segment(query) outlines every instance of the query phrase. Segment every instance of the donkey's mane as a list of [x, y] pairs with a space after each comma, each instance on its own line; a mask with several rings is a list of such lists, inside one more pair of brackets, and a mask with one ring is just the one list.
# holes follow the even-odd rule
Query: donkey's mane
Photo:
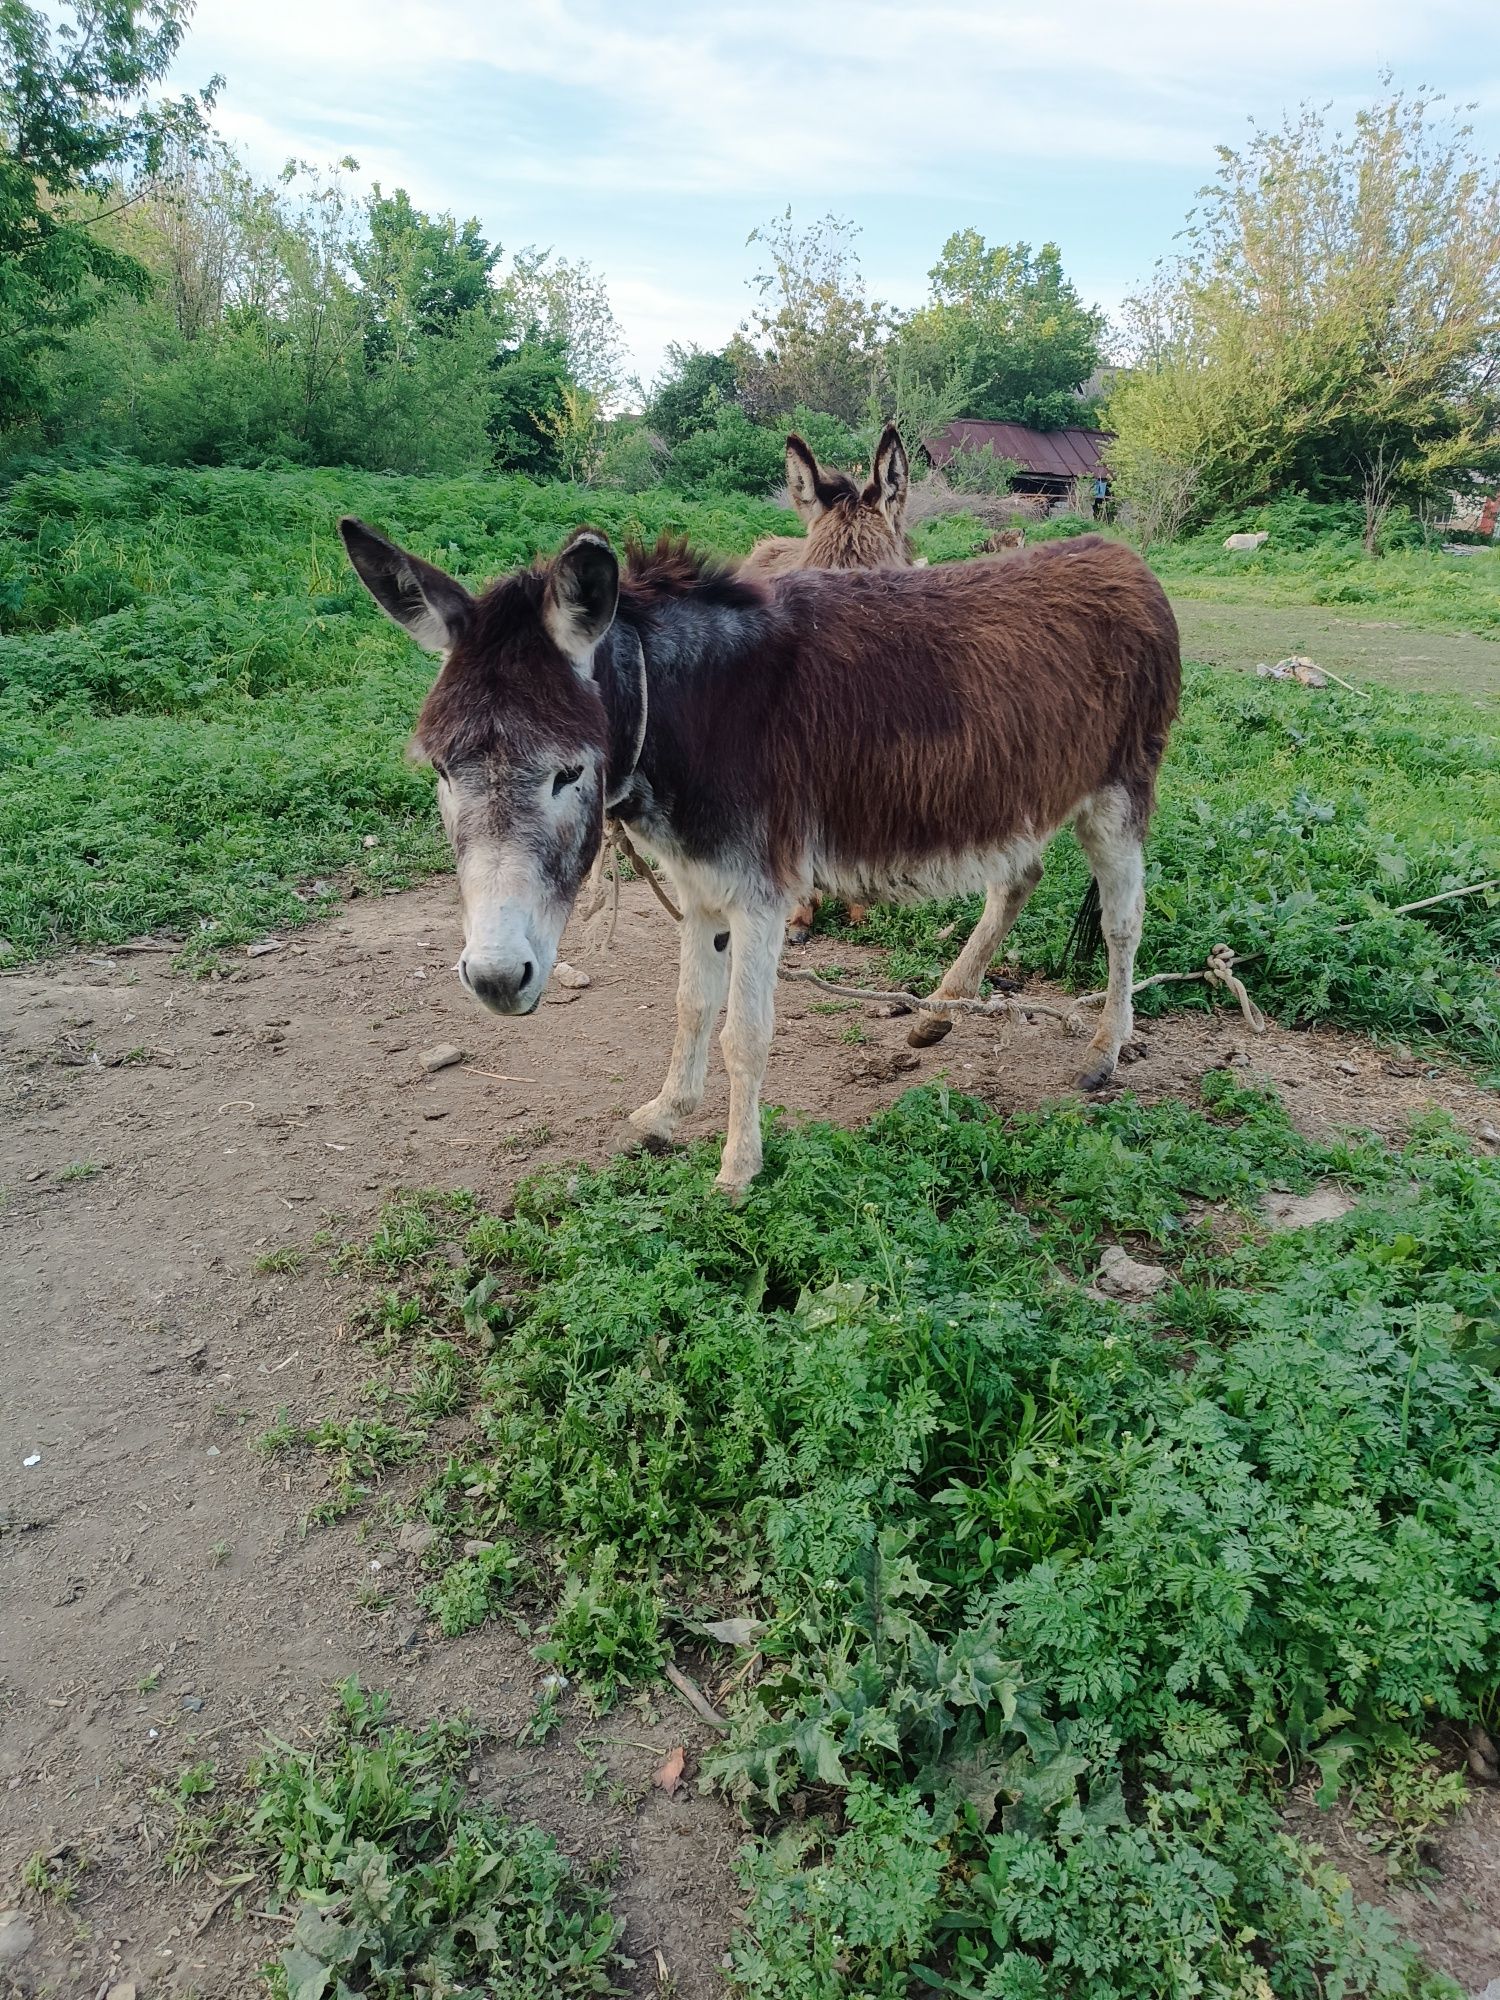
[[766, 589], [759, 582], [740, 576], [732, 566], [693, 550], [685, 539], [663, 532], [651, 548], [634, 539], [626, 543], [626, 561], [621, 577], [621, 606], [627, 613], [647, 611], [659, 600], [692, 598], [705, 605], [728, 609], [752, 609], [766, 603]]

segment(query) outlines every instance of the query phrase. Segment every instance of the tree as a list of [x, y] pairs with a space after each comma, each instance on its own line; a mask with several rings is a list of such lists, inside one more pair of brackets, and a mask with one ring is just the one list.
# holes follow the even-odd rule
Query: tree
[[388, 197], [375, 182], [367, 206], [368, 238], [352, 247], [351, 262], [370, 304], [366, 346], [371, 359], [404, 355], [414, 340], [450, 334], [466, 312], [495, 309], [491, 275], [501, 251], [486, 240], [476, 217], [459, 225], [451, 214], [432, 217], [416, 209], [406, 191], [398, 188]]
[[666, 366], [652, 386], [644, 413], [647, 423], [673, 447], [687, 436], [712, 424], [721, 404], [738, 401], [738, 384], [734, 363], [729, 353], [706, 351], [696, 346], [673, 343], [666, 348]]
[[149, 106], [144, 92], [165, 74], [180, 48], [192, 11], [192, 0], [71, 0], [59, 22], [21, 0], [0, 0], [0, 423], [13, 422], [38, 408], [41, 392], [40, 357], [114, 293], [144, 294], [149, 277], [138, 260], [108, 245], [95, 231], [103, 211], [130, 199], [129, 181], [155, 172], [170, 140], [199, 138], [220, 79], [198, 94]]
[[1395, 499], [1418, 503], [1464, 472], [1500, 469], [1500, 165], [1475, 153], [1470, 130], [1441, 111], [1439, 97], [1395, 92], [1357, 114], [1347, 134], [1330, 127], [1325, 111], [1306, 106], [1275, 129], [1258, 129], [1243, 151], [1220, 148], [1220, 171], [1186, 229], [1188, 248], [1129, 309], [1139, 368], [1113, 392], [1109, 408], [1121, 488], [1129, 498], [1132, 462], [1196, 468], [1193, 511], [1199, 518], [1298, 490], [1315, 499], [1368, 499], [1373, 547], [1383, 509]]
[[625, 350], [623, 335], [612, 310], [605, 281], [585, 261], [553, 260], [551, 253], [529, 249], [518, 254], [502, 291], [525, 342], [554, 348], [564, 356], [568, 374], [575, 383], [607, 404], [624, 386]]
[[864, 412], [878, 349], [889, 316], [884, 305], [867, 299], [853, 242], [859, 231], [851, 221], [829, 214], [800, 232], [795, 226], [790, 206], [784, 214], [752, 232], [748, 243], [762, 245], [770, 264], [750, 281], [758, 301], [728, 349], [736, 370], [743, 406], [752, 419], [773, 419], [801, 404], [856, 424]]
[[1085, 413], [1077, 395], [1099, 363], [1106, 322], [1098, 310], [1085, 306], [1063, 271], [1058, 246], [1049, 242], [1035, 252], [1026, 243], [988, 245], [978, 231], [967, 229], [951, 234], [930, 274], [931, 300], [900, 324], [891, 366], [961, 402], [955, 415], [1025, 423], [1044, 430], [1078, 422]]

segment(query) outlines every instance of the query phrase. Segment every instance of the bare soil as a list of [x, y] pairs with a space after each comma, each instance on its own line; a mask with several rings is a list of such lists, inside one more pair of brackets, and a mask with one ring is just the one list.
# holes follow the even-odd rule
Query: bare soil
[[[553, 995], [530, 1021], [499, 1022], [472, 1009], [449, 971], [458, 933], [450, 885], [351, 903], [340, 917], [208, 981], [173, 974], [166, 953], [75, 954], [0, 979], [0, 1905], [32, 1852], [70, 1850], [84, 1871], [70, 1912], [26, 1907], [37, 1941], [0, 1975], [0, 1993], [92, 1996], [112, 1977], [153, 1995], [244, 1996], [281, 1937], [276, 1919], [232, 1923], [211, 1880], [163, 1881], [151, 1790], [198, 1756], [240, 1769], [269, 1728], [290, 1741], [326, 1713], [332, 1681], [354, 1671], [413, 1718], [468, 1710], [486, 1732], [478, 1788], [516, 1815], [536, 1819], [580, 1858], [620, 1850], [617, 1892], [641, 1994], [657, 1992], [664, 1967], [684, 2000], [714, 1995], [737, 1908], [733, 1816], [689, 1785], [669, 1799], [650, 1776], [674, 1746], [701, 1751], [705, 1729], [667, 1686], [597, 1725], [580, 1713], [544, 1747], [516, 1743], [541, 1679], [528, 1634], [494, 1623], [455, 1642], [433, 1643], [400, 1552], [352, 1524], [301, 1535], [308, 1493], [249, 1447], [282, 1405], [307, 1413], [356, 1394], [360, 1373], [341, 1328], [351, 1291], [317, 1255], [296, 1275], [258, 1271], [267, 1254], [364, 1232], [383, 1199], [401, 1187], [467, 1187], [494, 1201], [541, 1161], [601, 1161], [627, 1141], [622, 1114], [657, 1091], [672, 1033], [675, 938], [642, 885], [627, 886], [614, 954], [604, 959], [571, 934], [564, 952], [593, 984]], [[785, 985], [767, 1095], [792, 1113], [857, 1122], [919, 1080], [943, 1074], [1004, 1112], [1066, 1091], [1081, 1049], [1054, 1029], [969, 1021], [907, 1068], [906, 1020], [815, 1011], [814, 991]], [[1413, 1110], [1441, 1103], [1471, 1132], [1497, 1119], [1497, 1101], [1451, 1067], [1407, 1059], [1343, 1033], [1270, 1031], [1251, 1045], [1237, 1013], [1193, 1013], [1149, 1023], [1126, 1083], [1147, 1098], [1192, 1094], [1204, 1071], [1238, 1058], [1275, 1082], [1308, 1130], [1355, 1123], [1394, 1134]], [[1493, 1817], [1488, 1846], [1458, 1829], [1463, 1869], [1424, 1890], [1434, 1936], [1455, 1896], [1500, 1903]], [[1463, 1962], [1473, 1988], [1500, 1973], [1493, 1923]], [[716, 1073], [696, 1132], [722, 1131], [728, 1092]], [[467, 1060], [428, 1076], [418, 1054], [445, 1040]], [[358, 1588], [378, 1575], [392, 1602], [362, 1611]], [[857, 969], [863, 955], [841, 939], [837, 959]], [[831, 956], [816, 940], [793, 959]]]

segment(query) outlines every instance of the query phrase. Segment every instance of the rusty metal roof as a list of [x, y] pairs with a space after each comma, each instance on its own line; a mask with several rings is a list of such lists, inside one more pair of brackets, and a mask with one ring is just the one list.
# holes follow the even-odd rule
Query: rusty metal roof
[[1041, 432], [1020, 424], [960, 418], [930, 442], [927, 453], [934, 464], [940, 467], [956, 448], [981, 450], [990, 445], [997, 457], [1014, 461], [1024, 473], [1046, 478], [1068, 480], [1108, 473], [1101, 454], [1114, 437], [1112, 433], [1080, 427]]

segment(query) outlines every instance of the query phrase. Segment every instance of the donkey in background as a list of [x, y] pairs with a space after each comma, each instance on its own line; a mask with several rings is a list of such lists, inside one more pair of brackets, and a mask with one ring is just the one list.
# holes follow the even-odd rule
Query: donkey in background
[[[807, 531], [804, 537], [764, 537], [738, 565], [741, 577], [775, 579], [804, 569], [855, 570], [913, 566], [913, 552], [905, 524], [910, 485], [909, 459], [896, 425], [886, 424], [874, 454], [870, 479], [863, 489], [851, 474], [822, 466], [800, 435], [792, 433], [786, 439], [785, 459], [788, 494]], [[796, 945], [808, 941], [817, 900], [810, 897], [795, 908], [788, 921], [787, 941]], [[847, 907], [850, 924], [864, 923], [868, 909], [855, 902]]]
[[896, 425], [886, 424], [876, 449], [869, 482], [862, 488], [849, 473], [820, 465], [806, 442], [795, 432], [786, 439], [785, 465], [789, 498], [807, 530], [805, 537], [777, 536], [763, 538], [739, 564], [740, 576], [770, 580], [803, 569], [854, 570], [910, 566], [914, 558], [905, 525], [910, 483], [909, 460]]
[[1071, 820], [1094, 870], [1109, 961], [1108, 992], [1079, 1085], [1103, 1087], [1132, 1028], [1131, 984], [1144, 907], [1143, 840], [1181, 679], [1177, 626], [1158, 581], [1132, 551], [1093, 536], [1049, 544], [1005, 559], [935, 569], [794, 573], [772, 589], [698, 561], [682, 546], [629, 551], [624, 573], [605, 537], [582, 528], [553, 560], [495, 582], [477, 599], [445, 573], [347, 518], [341, 528], [353, 565], [384, 611], [444, 662], [419, 716], [414, 744], [436, 767], [440, 810], [456, 855], [466, 934], [458, 977], [480, 1002], [501, 1015], [529, 1015], [540, 1003], [572, 904], [596, 853], [606, 809], [670, 875], [682, 910], [676, 1037], [662, 1090], [631, 1119], [646, 1141], [667, 1141], [702, 1101], [710, 1035], [728, 996], [722, 1046], [730, 1079], [729, 1123], [717, 1185], [739, 1194], [761, 1168], [760, 1093], [772, 1038], [776, 973], [787, 915], [816, 879], [853, 896], [932, 897], [985, 889], [984, 913], [937, 993], [970, 997], [1040, 876], [1043, 851], [1055, 831]]

